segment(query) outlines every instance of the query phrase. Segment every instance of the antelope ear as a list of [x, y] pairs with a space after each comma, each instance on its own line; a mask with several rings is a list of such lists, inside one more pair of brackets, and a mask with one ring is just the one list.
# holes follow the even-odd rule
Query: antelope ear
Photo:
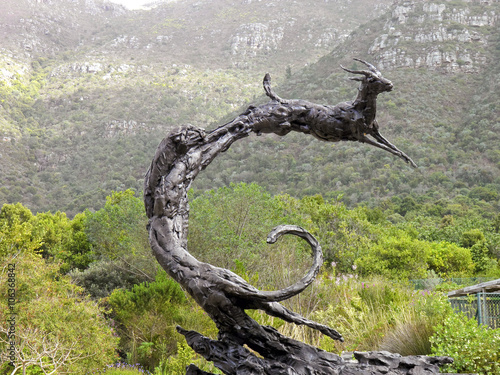
[[349, 77], [349, 79], [354, 81], [358, 81], [362, 82], [364, 79], [365, 78], [357, 77]]

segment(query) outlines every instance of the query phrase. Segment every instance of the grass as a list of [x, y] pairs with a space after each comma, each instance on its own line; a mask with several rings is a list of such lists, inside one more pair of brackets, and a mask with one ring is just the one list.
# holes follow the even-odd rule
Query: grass
[[394, 284], [389, 281], [379, 278], [362, 282], [354, 277], [340, 280], [322, 280], [320, 293], [324, 301], [328, 301], [328, 306], [311, 311], [310, 318], [338, 330], [345, 337], [345, 342], [340, 343], [306, 328], [285, 323], [280, 329], [282, 333], [293, 338], [304, 341], [328, 351], [340, 354], [344, 351], [355, 351], [385, 350], [406, 355], [418, 355], [429, 354], [431, 350], [429, 339], [434, 333], [434, 327], [451, 307], [439, 293], [417, 292], [408, 287]]
[[147, 374], [152, 375], [148, 370], [143, 369], [141, 365], [137, 363], [137, 364], [133, 365], [121, 362], [118, 362], [113, 365], [109, 365], [105, 368], [101, 370], [96, 370], [93, 372], [87, 374], [98, 375], [104, 374], [109, 375], [142, 375]]

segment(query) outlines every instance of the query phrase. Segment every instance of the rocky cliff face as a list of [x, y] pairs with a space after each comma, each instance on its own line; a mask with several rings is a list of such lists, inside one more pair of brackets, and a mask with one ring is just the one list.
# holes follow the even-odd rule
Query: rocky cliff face
[[462, 2], [458, 1], [432, 2], [415, 2], [401, 1], [393, 8], [392, 17], [384, 27], [385, 33], [375, 38], [369, 50], [370, 54], [376, 56], [382, 69], [402, 67], [439, 69], [448, 72], [463, 72], [470, 73], [477, 72], [485, 62], [487, 56], [484, 52], [492, 29], [499, 26], [499, 1]]
[[17, 1], [1, 1], [0, 6], [0, 34], [3, 38], [2, 47], [11, 52], [24, 55], [29, 58], [44, 57], [50, 57], [69, 50], [73, 50], [91, 40], [91, 33], [105, 24], [110, 19], [122, 15], [127, 12], [122, 6], [103, 0], [19, 0]]

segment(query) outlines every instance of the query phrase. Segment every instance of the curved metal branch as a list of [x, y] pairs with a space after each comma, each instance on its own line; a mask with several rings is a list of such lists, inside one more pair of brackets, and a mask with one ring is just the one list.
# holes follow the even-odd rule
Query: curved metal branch
[[292, 234], [300, 237], [306, 240], [312, 248], [313, 254], [313, 263], [308, 273], [300, 280], [294, 284], [286, 288], [276, 291], [263, 291], [259, 293], [266, 298], [265, 301], [272, 301], [279, 302], [290, 298], [300, 293], [308, 287], [315, 279], [323, 263], [323, 254], [320, 246], [317, 240], [307, 231], [299, 226], [289, 225], [280, 225], [273, 229], [268, 236], [267, 241], [270, 245], [274, 243], [284, 234]]

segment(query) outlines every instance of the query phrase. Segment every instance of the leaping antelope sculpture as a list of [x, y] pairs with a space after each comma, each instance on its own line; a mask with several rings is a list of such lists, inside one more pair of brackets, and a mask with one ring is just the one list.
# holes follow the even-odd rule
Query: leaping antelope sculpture
[[[329, 107], [300, 100], [283, 100], [272, 91], [269, 74], [264, 77], [264, 88], [271, 101], [259, 106], [252, 106], [233, 120], [208, 133], [203, 129], [189, 125], [174, 130], [161, 142], [145, 177], [144, 197], [146, 211], [149, 218], [149, 239], [153, 252], [161, 266], [182, 286], [207, 313], [220, 330], [218, 340], [211, 340], [195, 332], [178, 328], [195, 351], [211, 361], [226, 374], [340, 374], [339, 366], [346, 366], [340, 357], [283, 336], [272, 328], [261, 326], [245, 313], [245, 309], [260, 309], [273, 316], [279, 317], [286, 321], [311, 327], [336, 340], [343, 340], [341, 335], [333, 329], [305, 318], [278, 303], [299, 293], [313, 281], [323, 262], [321, 249], [315, 238], [302, 228], [295, 226], [279, 226], [271, 231], [267, 241], [272, 244], [283, 234], [294, 234], [306, 240], [313, 249], [313, 266], [304, 278], [288, 288], [272, 292], [260, 291], [232, 272], [197, 260], [188, 251], [187, 235], [189, 206], [187, 192], [196, 176], [220, 153], [226, 150], [236, 141], [253, 133], [274, 133], [282, 136], [292, 131], [310, 134], [323, 141], [334, 142], [343, 140], [367, 143], [392, 153], [414, 166], [415, 162], [380, 135], [375, 117], [377, 94], [392, 90], [392, 83], [383, 77], [373, 65], [357, 60], [368, 66], [367, 70], [344, 70], [359, 76], [353, 79], [360, 82], [359, 96], [352, 102]], [[193, 365], [188, 368], [188, 374], [205, 374]], [[255, 355], [248, 348], [260, 354]]]

